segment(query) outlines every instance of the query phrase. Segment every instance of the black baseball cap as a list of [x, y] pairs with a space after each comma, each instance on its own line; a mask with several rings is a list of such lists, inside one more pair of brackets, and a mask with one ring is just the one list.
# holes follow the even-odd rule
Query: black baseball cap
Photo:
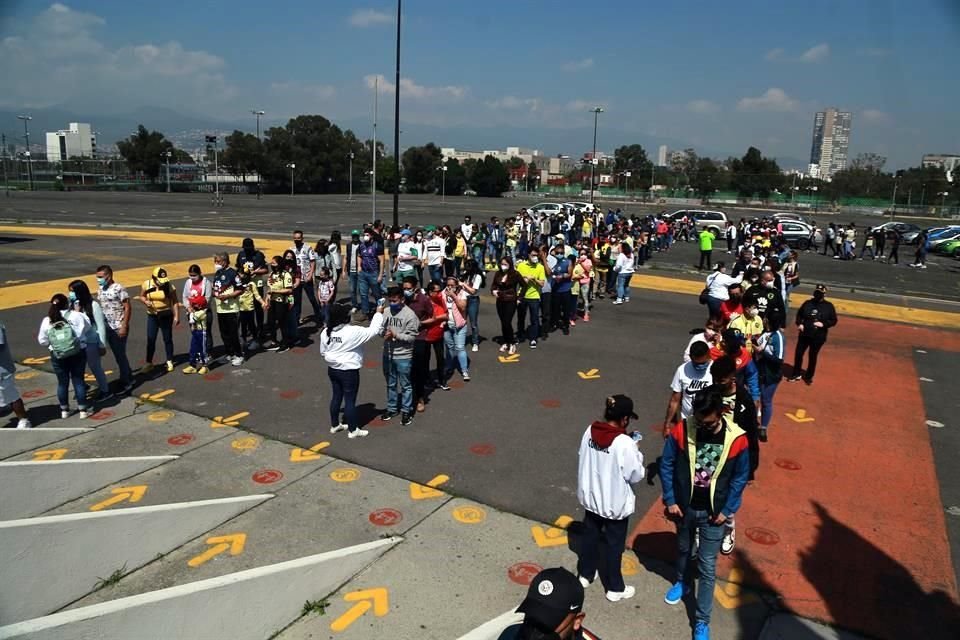
[[568, 615], [579, 613], [582, 609], [584, 598], [584, 589], [576, 576], [566, 569], [557, 567], [543, 570], [535, 576], [529, 587], [527, 595], [516, 611], [525, 615], [524, 623], [531, 623], [540, 629], [554, 631]]
[[634, 405], [632, 399], [625, 395], [621, 394], [606, 397], [606, 413], [615, 419], [629, 416], [634, 419], [639, 419], [639, 417], [634, 411]]

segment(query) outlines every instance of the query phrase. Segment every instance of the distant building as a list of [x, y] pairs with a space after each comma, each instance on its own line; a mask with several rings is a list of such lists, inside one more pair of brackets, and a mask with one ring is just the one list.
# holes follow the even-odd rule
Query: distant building
[[813, 130], [810, 161], [808, 172], [812, 177], [829, 181], [835, 173], [846, 168], [852, 117], [851, 112], [839, 111], [833, 107], [816, 113]]
[[657, 162], [657, 166], [663, 167], [667, 166], [667, 161], [668, 149], [667, 145], [660, 145], [658, 151]]
[[953, 182], [958, 166], [960, 166], [960, 154], [925, 154], [922, 158], [922, 167], [938, 167], [943, 169], [946, 173], [948, 181]]
[[46, 133], [46, 154], [48, 161], [63, 162], [73, 157], [93, 157], [96, 152], [96, 139], [89, 123], [69, 123], [69, 129]]
[[462, 163], [464, 161], [469, 159], [482, 160], [489, 155], [494, 157], [502, 162], [506, 162], [515, 157], [522, 159], [525, 163], [536, 162], [536, 158], [540, 156], [540, 151], [533, 149], [527, 149], [519, 147], [508, 147], [504, 150], [492, 150], [474, 151], [460, 150], [452, 148], [441, 148], [441, 154], [444, 159], [455, 159]]

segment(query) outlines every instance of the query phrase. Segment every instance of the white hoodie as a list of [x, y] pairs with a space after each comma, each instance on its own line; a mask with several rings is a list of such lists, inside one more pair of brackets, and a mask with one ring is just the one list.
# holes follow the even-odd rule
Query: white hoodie
[[360, 369], [363, 365], [363, 345], [380, 333], [384, 320], [384, 314], [377, 312], [373, 317], [368, 328], [346, 324], [334, 328], [331, 336], [329, 328], [324, 330], [319, 337], [321, 355], [331, 369], [344, 370]]
[[616, 520], [627, 519], [635, 511], [635, 496], [631, 485], [641, 481], [645, 476], [643, 457], [634, 440], [627, 434], [616, 435], [608, 449], [600, 449], [591, 441], [591, 427], [588, 426], [582, 438], [579, 453], [578, 484], [578, 499], [585, 509], [604, 518]]

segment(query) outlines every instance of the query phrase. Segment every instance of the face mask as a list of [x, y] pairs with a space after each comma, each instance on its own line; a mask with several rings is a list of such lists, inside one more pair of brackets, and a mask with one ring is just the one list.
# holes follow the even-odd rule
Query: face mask
[[393, 303], [391, 302], [389, 306], [390, 309], [392, 313], [396, 314], [397, 313], [404, 307], [403, 303]]
[[740, 301], [742, 297], [740, 294], [730, 294], [729, 298], [731, 302], [732, 302], [736, 303]]
[[509, 269], [509, 265], [505, 264], [501, 264], [500, 266], [500, 270], [504, 272], [505, 272]]
[[201, 280], [201, 276], [191, 276], [190, 278], [193, 283], [199, 283]]
[[295, 245], [298, 249], [302, 247], [303, 243], [303, 241], [301, 240], [295, 240]]
[[404, 289], [403, 293], [404, 297], [408, 299], [412, 299], [414, 297], [415, 293], [413, 289]]
[[215, 270], [218, 272], [222, 270], [223, 269], [223, 265], [219, 264], [215, 264]]
[[352, 244], [354, 245], [358, 245], [359, 243], [359, 239], [357, 238], [353, 238], [352, 240]]
[[710, 365], [710, 361], [702, 363], [692, 363], [694, 370], [700, 373], [706, 372]]
[[813, 294], [813, 298], [818, 301], [820, 301], [824, 299], [824, 293], [820, 291], [815, 291]]
[[441, 302], [442, 300], [442, 293], [437, 291], [438, 292], [432, 292], [430, 295], [431, 299], [432, 299], [437, 302]]
[[763, 283], [763, 286], [769, 289], [773, 289], [775, 284], [774, 281], [768, 281]]
[[539, 261], [539, 257], [537, 256], [530, 256], [530, 262], [533, 264], [537, 264]]
[[77, 301], [77, 297], [75, 292], [71, 291], [68, 294], [68, 298], [70, 302], [75, 302]]
[[277, 271], [279, 269], [279, 265], [271, 263], [270, 265], [270, 269], [273, 271]]
[[709, 329], [705, 329], [704, 331], [704, 335], [708, 340], [712, 340], [716, 337], [717, 333], [715, 330]]
[[749, 319], [753, 319], [757, 314], [757, 310], [755, 309], [749, 309], [744, 311], [744, 315]]
[[97, 277], [96, 279], [99, 287], [106, 289], [108, 281], [107, 278], [103, 277]]

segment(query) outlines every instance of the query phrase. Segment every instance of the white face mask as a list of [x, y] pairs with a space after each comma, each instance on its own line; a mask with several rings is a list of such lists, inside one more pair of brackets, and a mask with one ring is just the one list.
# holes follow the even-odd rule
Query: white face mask
[[530, 262], [533, 264], [537, 264], [539, 261], [539, 257], [537, 256], [530, 256]]
[[775, 285], [774, 281], [767, 281], [763, 283], [763, 286], [769, 289], [773, 289]]
[[504, 272], [508, 271], [509, 265], [505, 264], [501, 264], [500, 266], [500, 270]]

